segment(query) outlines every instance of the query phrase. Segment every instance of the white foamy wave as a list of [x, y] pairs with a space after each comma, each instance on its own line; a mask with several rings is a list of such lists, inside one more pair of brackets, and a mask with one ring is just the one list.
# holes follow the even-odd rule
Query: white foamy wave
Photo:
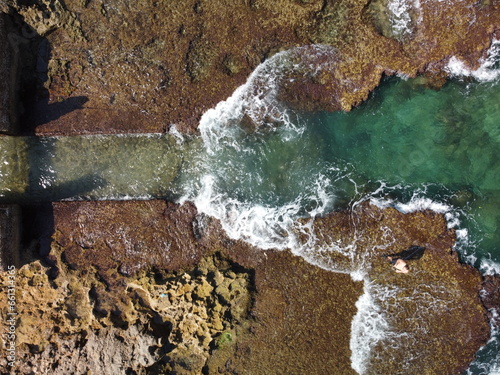
[[[223, 192], [217, 192], [216, 185], [216, 179], [212, 175], [207, 175], [202, 178], [202, 189], [193, 200], [199, 212], [219, 219], [227, 235], [233, 239], [242, 239], [257, 247], [264, 249], [276, 248], [277, 249], [284, 249], [290, 244], [285, 235], [288, 231], [290, 211], [294, 213], [299, 209], [294, 204], [278, 208], [272, 208], [243, 202], [228, 198]], [[281, 217], [281, 221], [276, 219]]]
[[[363, 294], [356, 303], [357, 312], [352, 321], [351, 326], [350, 348], [351, 350], [351, 367], [359, 374], [364, 374], [367, 369], [372, 350], [378, 342], [386, 338], [388, 333], [389, 325], [383, 310], [376, 302], [375, 294], [377, 294], [376, 287], [365, 280]], [[383, 294], [387, 294], [386, 290]]]
[[279, 125], [302, 131], [301, 127], [297, 126], [293, 112], [277, 99], [279, 88], [283, 84], [285, 79], [290, 79], [294, 72], [314, 77], [318, 72], [330, 69], [334, 69], [337, 53], [333, 47], [320, 45], [313, 45], [290, 49], [276, 54], [257, 67], [248, 78], [245, 84], [237, 88], [231, 97], [224, 101], [218, 103], [216, 107], [205, 112], [200, 121], [199, 129], [209, 153], [214, 153], [214, 149], [220, 145], [220, 139], [231, 138], [243, 131], [239, 126], [243, 120], [250, 126], [260, 127], [268, 123], [278, 123]]
[[[448, 229], [454, 229], [456, 238], [454, 249], [462, 255], [464, 261], [471, 265], [475, 265], [477, 261], [476, 248], [476, 244], [472, 242], [468, 229], [463, 227], [462, 218], [467, 215], [464, 211], [451, 205], [428, 198], [422, 195], [426, 192], [420, 190], [415, 192], [411, 198], [406, 202], [400, 202], [388, 198], [372, 197], [368, 196], [370, 203], [382, 209], [392, 207], [404, 213], [409, 213], [419, 211], [430, 210], [444, 215]], [[388, 186], [383, 185], [382, 191]], [[395, 187], [390, 187], [389, 190], [393, 189]]]
[[184, 143], [185, 141], [185, 136], [179, 132], [175, 124], [173, 124], [169, 126], [168, 130], [168, 134], [172, 135], [176, 141], [176, 143], [180, 145]]
[[422, 191], [416, 191], [411, 198], [411, 199], [406, 202], [401, 202], [386, 198], [374, 197], [369, 197], [370, 203], [380, 208], [385, 208], [392, 207], [405, 214], [420, 211], [429, 210], [437, 213], [444, 214], [448, 228], [452, 228], [457, 229], [458, 237], [465, 239], [468, 233], [466, 229], [460, 228], [461, 223], [459, 217], [459, 213], [455, 208], [448, 204], [431, 199], [422, 195]]
[[445, 69], [451, 76], [460, 77], [471, 77], [481, 82], [490, 82], [497, 81], [500, 77], [500, 40], [493, 39], [490, 47], [487, 53], [487, 57], [480, 60], [480, 66], [477, 70], [472, 70], [466, 66], [466, 64], [455, 56], [451, 57]]
[[489, 375], [500, 375], [500, 358], [497, 358], [497, 363], [493, 364], [490, 373], [489, 371]]
[[483, 275], [500, 275], [500, 263], [494, 261], [490, 259], [482, 259], [479, 268]]
[[411, 15], [412, 13], [416, 13], [420, 14], [420, 3], [418, 0], [414, 1], [408, 0], [392, 0], [388, 2], [387, 8], [389, 15], [389, 20], [391, 24], [392, 32], [397, 39], [401, 39], [409, 36], [413, 33], [415, 28]]
[[495, 322], [500, 322], [500, 310], [496, 308], [492, 308], [488, 310], [491, 314], [491, 333], [493, 337], [488, 341], [494, 341], [498, 342], [498, 336], [500, 332], [500, 326], [496, 325]]
[[[193, 200], [199, 212], [219, 219], [227, 235], [233, 239], [241, 239], [261, 249], [290, 249], [298, 255], [305, 254], [303, 249], [314, 247], [315, 239], [310, 228], [309, 222], [297, 223], [296, 219], [303, 213], [303, 201], [304, 197], [300, 196], [292, 202], [279, 206], [272, 206], [243, 201], [232, 198], [218, 188], [216, 178], [210, 174], [202, 177], [202, 188], [195, 197], [186, 196], [180, 201]], [[316, 190], [314, 197], [317, 201], [317, 206], [308, 212], [308, 216], [313, 217], [331, 209], [334, 198], [325, 191], [323, 184], [327, 185], [330, 181], [321, 175], [316, 181]], [[297, 233], [304, 235], [308, 240], [299, 244]]]
[[[297, 115], [277, 99], [281, 85], [295, 76], [303, 74], [310, 77], [322, 71], [335, 68], [337, 53], [333, 47], [317, 45], [296, 48], [278, 53], [257, 67], [245, 84], [236, 89], [231, 97], [204, 113], [200, 121], [199, 128], [208, 156], [202, 167], [198, 166], [199, 184], [190, 186], [182, 200], [193, 200], [199, 211], [219, 219], [229, 237], [243, 240], [262, 249], [280, 249], [289, 248], [298, 253], [297, 229], [294, 223], [298, 217], [314, 217], [333, 209], [334, 195], [329, 187], [333, 181], [318, 171], [311, 171], [312, 176], [291, 183], [301, 187], [298, 197], [290, 196], [287, 202], [279, 204], [272, 203], [266, 204], [261, 202], [275, 194], [268, 181], [269, 177], [259, 163], [270, 165], [276, 169], [276, 173], [281, 173], [279, 162], [290, 163], [296, 162], [275, 155], [269, 161], [267, 141], [261, 139], [259, 129], [268, 124], [280, 126], [271, 128], [275, 141], [283, 145], [300, 138], [305, 128], [297, 119]], [[252, 147], [247, 146], [248, 128], [256, 128], [257, 134]], [[269, 191], [263, 192], [257, 191], [264, 183]], [[255, 193], [261, 203], [255, 203]], [[310, 208], [304, 209], [304, 202], [309, 204]], [[250, 165], [252, 171], [246, 172]]]
[[465, 375], [500, 375], [500, 354], [495, 358], [490, 361], [492, 362], [486, 363], [477, 364], [474, 366], [474, 370], [468, 369], [465, 373]]
[[404, 213], [409, 213], [418, 211], [429, 210], [439, 213], [444, 214], [450, 211], [451, 207], [449, 205], [439, 202], [438, 202], [426, 197], [413, 197], [409, 202], [405, 203], [400, 203], [398, 202], [394, 204], [395, 208]]

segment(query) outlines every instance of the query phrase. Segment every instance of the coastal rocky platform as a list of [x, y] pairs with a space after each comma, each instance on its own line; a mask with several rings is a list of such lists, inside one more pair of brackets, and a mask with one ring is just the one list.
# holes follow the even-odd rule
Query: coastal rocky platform
[[[356, 250], [359, 262], [326, 254], [317, 263], [342, 265], [346, 273], [362, 263], [365, 281], [354, 281], [348, 274], [320, 268], [287, 251], [263, 251], [227, 237], [216, 220], [198, 213], [191, 203], [180, 205], [164, 201], [102, 202], [60, 202], [23, 209], [25, 232], [15, 276], [16, 365], [9, 368], [7, 356], [0, 357], [0, 368], [13, 374], [118, 374], [266, 374], [270, 373], [352, 374], [352, 322], [359, 310], [356, 303], [370, 285], [389, 291], [376, 302], [385, 309], [392, 331], [409, 333], [377, 341], [365, 373], [460, 374], [489, 337], [488, 311], [498, 306], [498, 279], [483, 279], [477, 270], [461, 263], [452, 249], [456, 237], [441, 215], [428, 211], [404, 214], [392, 208], [381, 209], [366, 202], [354, 210], [337, 212], [315, 220], [314, 229], [319, 238], [349, 243], [355, 230], [365, 233]], [[2, 62], [0, 76], [10, 83], [1, 88], [1, 123], [24, 134], [53, 135], [166, 132], [173, 124], [181, 132], [196, 133], [199, 119], [205, 111], [231, 95], [260, 63], [282, 50], [309, 44], [329, 45], [338, 51], [334, 69], [318, 74], [293, 76], [280, 88], [280, 99], [301, 110], [348, 110], [366, 99], [384, 74], [421, 75], [429, 86], [438, 87], [447, 79], [442, 69], [454, 55], [473, 68], [500, 29], [500, 4], [496, 1], [426, 2], [412, 3], [405, 29], [394, 28], [386, 0], [293, 0], [191, 1], [9, 0], [0, 3], [2, 46], [10, 64]], [[410, 275], [396, 275], [381, 254], [402, 250], [414, 244], [427, 247], [423, 258], [412, 263]], [[382, 251], [376, 244], [385, 244], [381, 228], [390, 228], [395, 245]], [[6, 322], [9, 303], [8, 293], [0, 294], [0, 319]], [[7, 290], [11, 276], [6, 270], [0, 274], [1, 291]], [[39, 233], [31, 225], [45, 228]]]
[[457, 3], [432, 1], [405, 2], [409, 15], [407, 20], [392, 12], [390, 0], [282, 0], [270, 2], [265, 0], [219, 1], [191, 0], [182, 2], [117, 0], [110, 3], [100, 0], [39, 0], [33, 1], [7, 0], [1, 9], [8, 14], [9, 41], [12, 46], [11, 61], [20, 79], [20, 99], [25, 131], [43, 134], [128, 133], [163, 132], [174, 123], [180, 132], [194, 132], [203, 113], [231, 95], [263, 61], [280, 51], [303, 45], [327, 45], [338, 51], [334, 70], [315, 73], [299, 71], [280, 91], [280, 97], [291, 105], [304, 109], [348, 110], [368, 97], [369, 92], [377, 86], [383, 74], [398, 74], [408, 76], [423, 74], [429, 77], [429, 84], [439, 86], [446, 78], [442, 69], [454, 55], [474, 68], [500, 26], [500, 12], [498, 1], [463, 0]]
[[[36, 252], [16, 273], [17, 351], [16, 373], [102, 373], [197, 374], [238, 373], [265, 374], [272, 368], [278, 373], [299, 372], [352, 374], [350, 342], [351, 323], [358, 310], [356, 304], [368, 282], [354, 281], [348, 274], [332, 272], [313, 265], [287, 251], [264, 251], [226, 237], [217, 220], [198, 214], [194, 206], [188, 203], [181, 205], [160, 201], [125, 202], [62, 202], [53, 204], [54, 234], [50, 253], [38, 260]], [[465, 369], [490, 333], [485, 310], [479, 296], [482, 280], [478, 270], [459, 262], [452, 248], [455, 238], [442, 216], [430, 211], [404, 214], [392, 208], [382, 208], [366, 203], [356, 208], [355, 220], [350, 211], [340, 211], [315, 220], [313, 229], [327, 241], [345, 242], [361, 231], [364, 235], [357, 244], [356, 256], [361, 258], [370, 283], [396, 292], [380, 301], [387, 310], [390, 326], [405, 334], [394, 341], [389, 337], [377, 343], [367, 373], [398, 373], [401, 361], [406, 363], [405, 374], [435, 373], [456, 374]], [[382, 254], [396, 252], [412, 244], [425, 244], [427, 250], [421, 259], [411, 263], [411, 272], [406, 275], [396, 274]], [[383, 250], [374, 245], [387, 242], [387, 226], [395, 244]], [[350, 264], [348, 260], [332, 257], [332, 261]], [[2, 294], [2, 306], [7, 306], [6, 294]], [[1, 282], [5, 285], [8, 275], [4, 272]], [[2, 319], [8, 318], [2, 308]], [[1, 365], [8, 368], [3, 357]]]

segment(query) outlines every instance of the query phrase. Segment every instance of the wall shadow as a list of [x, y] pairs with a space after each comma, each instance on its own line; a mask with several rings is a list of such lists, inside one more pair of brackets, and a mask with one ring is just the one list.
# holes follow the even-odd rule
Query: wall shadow
[[50, 103], [48, 99], [39, 100], [35, 103], [33, 105], [23, 118], [24, 125], [23, 128], [30, 133], [34, 133], [37, 127], [44, 124], [54, 121], [67, 114], [76, 110], [82, 109], [84, 104], [90, 100], [85, 96], [78, 96], [74, 97], [66, 98], [58, 102]]
[[13, 107], [16, 113], [18, 135], [26, 136], [29, 144], [27, 157], [29, 165], [28, 187], [25, 193], [7, 196], [3, 200], [6, 204], [19, 206], [21, 211], [20, 265], [39, 259], [52, 269], [48, 275], [55, 277], [57, 268], [50, 256], [51, 243], [54, 230], [54, 215], [52, 202], [71, 198], [76, 195], [83, 196], [89, 191], [106, 183], [96, 175], [84, 176], [73, 181], [58, 184], [56, 175], [52, 166], [56, 139], [36, 136], [37, 127], [81, 108], [89, 99], [84, 96], [61, 98], [59, 102], [51, 103], [46, 84], [48, 80], [49, 63], [51, 56], [51, 47], [48, 39], [40, 35], [24, 21], [20, 15], [13, 11], [5, 17], [8, 43], [11, 52], [14, 75], [11, 85], [15, 87], [14, 91], [16, 99]]

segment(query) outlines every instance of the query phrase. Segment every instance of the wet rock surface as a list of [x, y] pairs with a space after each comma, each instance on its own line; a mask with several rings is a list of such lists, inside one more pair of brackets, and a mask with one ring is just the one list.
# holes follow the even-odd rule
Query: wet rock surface
[[[355, 258], [348, 262], [334, 253], [325, 253], [315, 261], [351, 269], [359, 266], [367, 276], [366, 282], [353, 281], [348, 274], [324, 270], [287, 251], [263, 251], [225, 237], [217, 220], [199, 217], [192, 205], [177, 205], [160, 201], [142, 202], [63, 202], [54, 204], [55, 232], [50, 253], [40, 261], [29, 262], [16, 271], [17, 309], [20, 313], [17, 329], [18, 366], [13, 373], [84, 373], [88, 371], [194, 374], [240, 373], [265, 374], [272, 368], [277, 373], [303, 372], [321, 374], [333, 369], [340, 374], [355, 374], [351, 366], [351, 324], [358, 311], [356, 304], [366, 287], [380, 286], [386, 295], [373, 295], [395, 336], [389, 335], [375, 346], [367, 373], [399, 373], [392, 358], [398, 358], [408, 364], [404, 374], [433, 373], [456, 374], [467, 367], [477, 350], [488, 338], [489, 329], [485, 309], [480, 301], [481, 275], [473, 268], [459, 263], [456, 254], [451, 251], [455, 236], [440, 215], [429, 211], [404, 214], [392, 208], [381, 209], [369, 204], [358, 206], [355, 216], [352, 211], [341, 211], [316, 220], [313, 229], [323, 235], [322, 242], [350, 243], [355, 236], [363, 233], [356, 245]], [[396, 252], [412, 244], [424, 244], [427, 250], [421, 260], [411, 261], [409, 275], [396, 274], [382, 254]], [[121, 248], [127, 246], [143, 248], [139, 258]], [[140, 228], [146, 234], [149, 226], [155, 233], [143, 237], [129, 228]], [[6, 295], [2, 294], [1, 309], [2, 319], [6, 319]], [[152, 219], [147, 226], [140, 222], [143, 209]], [[138, 266], [124, 273], [124, 265], [134, 260]], [[6, 285], [8, 274], [2, 273], [2, 285]], [[90, 217], [89, 222], [72, 223]], [[106, 228], [113, 228], [114, 234], [105, 232]], [[124, 213], [135, 212], [134, 219]], [[113, 244], [104, 242], [112, 236]], [[441, 337], [429, 342], [428, 337]], [[105, 347], [108, 354], [100, 356]]]
[[64, 260], [69, 266], [75, 269], [85, 268], [94, 263], [102, 273], [115, 268], [123, 275], [129, 276], [146, 267], [173, 270], [192, 268], [210, 249], [195, 237], [195, 232], [192, 227], [197, 215], [195, 207], [190, 204], [180, 207], [176, 204], [162, 201], [122, 202], [80, 202], [54, 203], [54, 246], [59, 246]]
[[[40, 243], [25, 244], [24, 265], [15, 272], [16, 308], [20, 314], [16, 324], [16, 368], [9, 368], [6, 357], [0, 357], [0, 367], [13, 374], [160, 373], [194, 374], [241, 373], [255, 374], [324, 373], [352, 374], [350, 338], [351, 326], [364, 285], [345, 274], [319, 269], [287, 251], [267, 253], [226, 237], [217, 221], [198, 214], [191, 203], [182, 206], [162, 201], [142, 202], [63, 202], [52, 205], [53, 240], [48, 253]], [[498, 1], [420, 2], [420, 8], [412, 8], [407, 30], [396, 30], [386, 1], [244, 1], [235, 3], [193, 0], [185, 2], [47, 0], [27, 1], [10, 0], [0, 3], [0, 11], [9, 15], [8, 41], [20, 58], [18, 81], [23, 132], [42, 135], [55, 134], [164, 132], [174, 123], [181, 132], [195, 133], [199, 118], [209, 108], [230, 95], [260, 63], [281, 50], [313, 43], [326, 44], [338, 51], [334, 69], [306, 76], [295, 70], [279, 94], [283, 101], [302, 109], [346, 110], [366, 99], [383, 74], [428, 75], [437, 86], [444, 81], [440, 70], [454, 54], [474, 66], [500, 25]], [[407, 334], [378, 342], [367, 373], [424, 373], [457, 374], [466, 367], [489, 334], [485, 311], [498, 308], [498, 279], [484, 280], [483, 305], [479, 299], [482, 280], [477, 270], [461, 264], [451, 249], [455, 238], [440, 215], [424, 212], [403, 215], [395, 210], [364, 206], [357, 211], [339, 212], [317, 220], [314, 229], [323, 241], [351, 242], [358, 229], [367, 235], [357, 246], [355, 260], [330, 252], [315, 260], [348, 272], [361, 265], [370, 283], [388, 292], [376, 297], [393, 330]], [[395, 274], [380, 254], [395, 251], [420, 243], [428, 248], [423, 258], [411, 264], [410, 275]], [[402, 372], [397, 363], [413, 364], [405, 354], [409, 350], [424, 361]], [[7, 321], [8, 294], [0, 294], [0, 319]], [[0, 280], [3, 290], [8, 290], [9, 274], [2, 271]], [[393, 244], [388, 246], [383, 228], [390, 228]], [[2, 89], [1, 116], [5, 114], [6, 89]], [[2, 78], [7, 72], [4, 58], [0, 65]], [[304, 256], [313, 257], [314, 249]]]
[[485, 277], [483, 283], [483, 287], [481, 291], [481, 299], [484, 305], [488, 310], [490, 319], [492, 323], [496, 328], [500, 327], [500, 314], [499, 316], [500, 309], [500, 278], [493, 276], [489, 275]]

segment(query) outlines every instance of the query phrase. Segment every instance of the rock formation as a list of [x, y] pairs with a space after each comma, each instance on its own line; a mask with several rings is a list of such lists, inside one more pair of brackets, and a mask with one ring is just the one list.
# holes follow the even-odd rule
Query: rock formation
[[[419, 3], [403, 1], [411, 12], [411, 20], [399, 20], [393, 11], [387, 11], [391, 1], [376, 0], [308, 1], [282, 0], [271, 3], [260, 0], [251, 0], [228, 4], [222, 1], [191, 0], [184, 3], [136, 1], [132, 7], [128, 1], [118, 0], [111, 5], [103, 1], [60, 0], [40, 0], [28, 5], [16, 0], [9, 0], [7, 4], [15, 25], [11, 33], [22, 40], [23, 48], [32, 48], [38, 58], [23, 67], [23, 76], [32, 76], [38, 83], [38, 94], [35, 99], [38, 115], [47, 118], [35, 131], [41, 134], [109, 133], [132, 132], [162, 132], [169, 124], [176, 124], [180, 131], [195, 132], [199, 118], [205, 111], [230, 95], [260, 63], [280, 50], [313, 43], [325, 44], [338, 49], [340, 58], [334, 72], [312, 77], [299, 77], [282, 93], [282, 98], [292, 104], [310, 109], [348, 109], [366, 99], [369, 92], [377, 86], [383, 73], [412, 76], [424, 72], [442, 80], [441, 68], [453, 54], [474, 65], [483, 51], [490, 45], [492, 33], [500, 26], [498, 3], [494, 1], [477, 2], [470, 0], [452, 3], [428, 1]], [[88, 98], [84, 106], [78, 106], [67, 99]], [[396, 36], [398, 26], [407, 29], [401, 37]]]
[[[51, 243], [40, 234], [23, 243], [22, 267], [0, 273], [2, 291], [15, 284], [15, 299], [1, 293], [0, 320], [8, 322], [10, 310], [19, 313], [8, 327], [16, 332], [15, 365], [10, 368], [8, 356], [0, 356], [0, 368], [13, 374], [123, 373], [156, 374], [270, 373], [355, 374], [351, 366], [351, 324], [359, 309], [355, 304], [368, 287], [388, 294], [372, 294], [392, 334], [374, 343], [367, 373], [398, 373], [395, 363], [419, 364], [403, 370], [405, 374], [422, 373], [457, 374], [466, 367], [488, 336], [487, 312], [478, 297], [482, 281], [478, 271], [460, 263], [452, 250], [454, 237], [441, 216], [431, 212], [402, 213], [365, 204], [352, 211], [337, 212], [315, 221], [314, 228], [322, 242], [352, 243], [353, 229], [363, 232], [353, 259], [334, 253], [306, 253], [305, 258], [349, 272], [361, 267], [365, 281], [353, 281], [349, 275], [321, 269], [286, 251], [265, 252], [226, 237], [217, 221], [199, 214], [191, 203], [182, 206], [162, 201], [143, 202], [61, 202], [50, 205], [46, 219]], [[365, 99], [384, 74], [423, 75], [436, 87], [446, 78], [441, 69], [454, 54], [473, 66], [491, 41], [493, 33], [500, 28], [498, 1], [406, 2], [408, 17], [390, 7], [389, 0], [278, 0], [248, 0], [233, 2], [196, 0], [180, 1], [8, 0], [0, 3], [0, 47], [5, 46], [5, 34], [15, 56], [11, 67], [0, 61], [0, 76], [18, 80], [18, 89], [1, 88], [0, 116], [14, 115], [5, 98], [19, 97], [21, 133], [69, 135], [90, 133], [163, 132], [174, 123], [181, 132], [194, 133], [202, 113], [229, 96], [261, 62], [282, 50], [311, 43], [328, 45], [339, 52], [334, 69], [313, 75], [294, 70], [280, 91], [281, 100], [300, 109], [348, 110]], [[396, 275], [380, 255], [415, 244], [427, 246], [425, 257], [411, 264], [410, 275]], [[490, 313], [498, 304], [495, 279], [485, 281], [483, 296]], [[393, 242], [388, 247], [382, 227], [389, 228]], [[2, 354], [11, 341], [2, 340]], [[24, 209], [29, 216], [40, 207]], [[443, 338], [429, 343], [428, 336]]]
[[[391, 334], [377, 343], [367, 373], [398, 373], [393, 367], [397, 358], [407, 364], [405, 374], [433, 373], [456, 374], [465, 368], [488, 336], [489, 328], [484, 307], [479, 299], [481, 276], [474, 268], [461, 264], [451, 249], [455, 234], [447, 228], [444, 218], [432, 212], [401, 213], [393, 208], [381, 209], [367, 203], [358, 208], [355, 216], [347, 210], [316, 219], [313, 227], [322, 241], [349, 242], [357, 235], [355, 258], [347, 260], [333, 253], [324, 253], [319, 261], [346, 267], [361, 267], [366, 274], [365, 285], [346, 274], [327, 271], [285, 251], [263, 251], [225, 237], [217, 220], [197, 215], [191, 204], [181, 206], [161, 201], [143, 202], [71, 202], [54, 204], [54, 240], [50, 253], [45, 258], [27, 263], [16, 272], [17, 345], [18, 373], [83, 373], [87, 371], [107, 373], [134, 372], [192, 374], [248, 371], [253, 374], [265, 374], [272, 368], [281, 374], [292, 370], [320, 374], [337, 368], [338, 373], [355, 374], [350, 365], [350, 343], [351, 323], [358, 309], [355, 304], [366, 288], [380, 287], [385, 295], [374, 294], [375, 302], [389, 324]], [[427, 249], [422, 259], [412, 262], [409, 275], [396, 274], [381, 254], [404, 248], [412, 244], [424, 244]], [[0, 311], [5, 322], [7, 299], [3, 293]], [[144, 212], [148, 212], [149, 226], [144, 225]], [[1, 285], [6, 285], [7, 273], [3, 273]], [[129, 212], [136, 212], [135, 219], [130, 219]], [[428, 335], [442, 339], [428, 341]], [[7, 369], [5, 357], [0, 362]]]

